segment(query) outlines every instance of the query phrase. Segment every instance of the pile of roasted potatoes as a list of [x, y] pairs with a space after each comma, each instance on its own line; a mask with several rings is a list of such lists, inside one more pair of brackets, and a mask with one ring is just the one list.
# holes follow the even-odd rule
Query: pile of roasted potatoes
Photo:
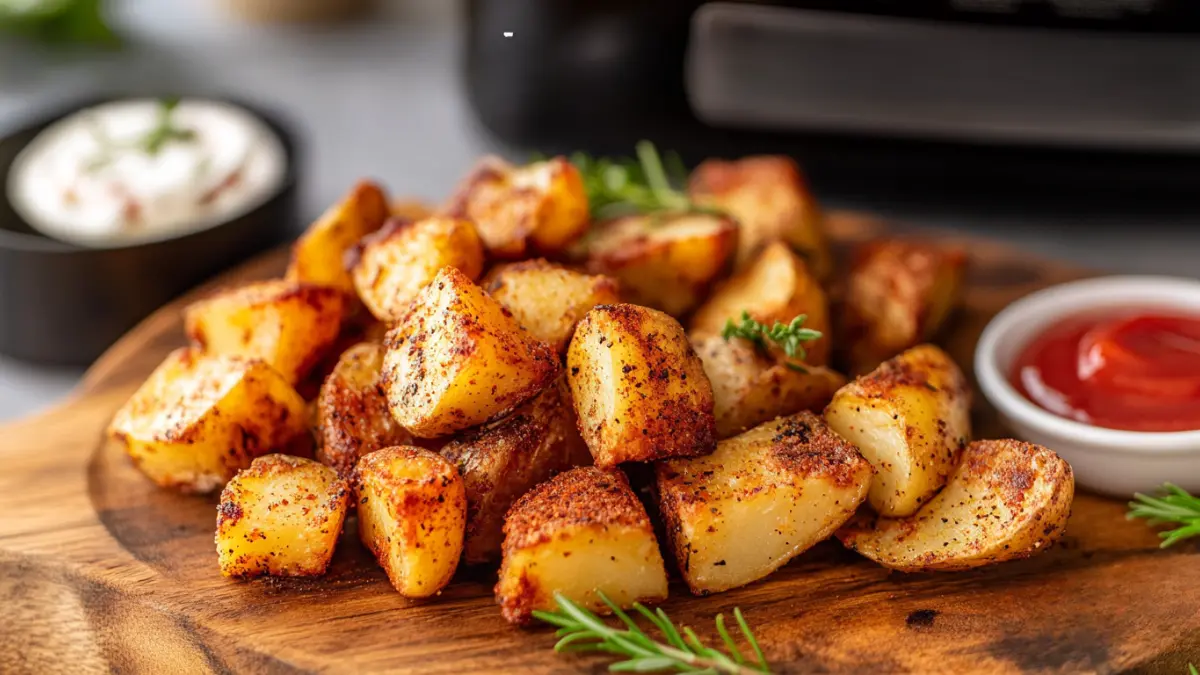
[[[948, 355], [930, 343], [956, 305], [965, 259], [963, 252], [912, 239], [878, 240], [863, 244], [840, 272], [826, 245], [821, 213], [794, 162], [777, 156], [702, 163], [691, 175], [687, 195], [704, 209], [640, 214], [594, 223], [579, 171], [562, 157], [516, 167], [494, 157], [482, 161], [441, 208], [390, 201], [378, 185], [363, 181], [300, 236], [283, 278], [221, 290], [185, 308], [189, 345], [170, 354], [113, 419], [109, 433], [147, 477], [162, 487], [195, 494], [222, 490], [215, 529], [219, 570], [228, 577], [325, 573], [348, 517], [399, 593], [414, 598], [437, 594], [463, 564], [500, 564], [496, 596], [506, 620], [523, 625], [536, 609], [553, 609], [555, 592], [600, 612], [597, 590], [623, 606], [667, 596], [669, 559], [694, 594], [705, 595], [754, 583], [829, 536], [883, 566], [906, 572], [964, 569], [1036, 554], [1062, 535], [1073, 497], [1072, 469], [1049, 449], [1012, 440], [971, 441], [969, 383]], [[730, 335], [725, 326], [746, 316], [768, 327], [804, 315], [804, 326], [821, 332], [798, 357], [769, 342]]]

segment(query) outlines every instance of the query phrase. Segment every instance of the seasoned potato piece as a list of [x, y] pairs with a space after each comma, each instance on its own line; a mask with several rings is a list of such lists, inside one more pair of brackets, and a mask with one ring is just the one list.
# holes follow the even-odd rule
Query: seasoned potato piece
[[123, 447], [138, 468], [158, 485], [186, 492], [206, 493], [218, 488], [259, 455], [287, 449], [308, 437], [306, 403], [277, 372], [262, 361], [233, 356], [204, 357], [192, 347], [174, 350], [118, 412], [111, 423], [108, 435]]
[[576, 427], [575, 417], [564, 383], [561, 379], [559, 384], [551, 387], [501, 420], [488, 425], [463, 432], [442, 448], [441, 454], [456, 465], [465, 482], [468, 506], [464, 560], [469, 563], [480, 563], [500, 558], [505, 513], [516, 499], [538, 484], [565, 470], [592, 461]]
[[249, 284], [220, 292], [189, 305], [184, 311], [185, 329], [191, 340], [208, 354], [235, 355], [263, 359], [295, 386], [321, 359], [339, 335], [346, 295], [332, 287], [280, 280], [272, 280]]
[[316, 457], [322, 463], [333, 468], [342, 476], [349, 476], [359, 458], [372, 451], [386, 447], [409, 444], [412, 438], [392, 417], [379, 381], [384, 351], [382, 345], [365, 341], [345, 351], [322, 386], [317, 401], [317, 444]]
[[221, 573], [226, 577], [285, 576], [315, 576], [324, 574], [333, 555], [346, 513], [350, 494], [349, 484], [329, 468], [311, 460], [279, 454], [270, 454], [254, 460], [248, 469], [241, 470], [224, 488], [217, 511], [216, 545]]
[[434, 452], [410, 445], [377, 450], [364, 456], [356, 467], [353, 480], [358, 506], [359, 532], [362, 541], [376, 557], [398, 593], [411, 598], [428, 597], [440, 591], [451, 579], [458, 564], [462, 549], [467, 503], [462, 478], [452, 464]]
[[495, 300], [454, 267], [446, 267], [417, 296], [407, 314], [388, 335], [383, 370], [383, 383], [393, 417], [416, 437], [434, 438], [483, 423], [526, 401], [551, 383], [561, 370], [556, 352], [520, 327], [510, 314]]
[[737, 225], [728, 218], [705, 214], [672, 215], [649, 214], [620, 218], [601, 227], [589, 244], [587, 266], [592, 271], [613, 277], [620, 283], [622, 296], [627, 301], [659, 309], [677, 317], [684, 315], [698, 305], [718, 278], [727, 270], [737, 243]]
[[597, 466], [608, 468], [627, 461], [649, 461], [661, 458], [707, 454], [715, 448], [714, 394], [701, 364], [678, 323], [667, 314], [635, 304], [597, 305], [581, 321], [567, 353], [568, 379], [582, 434]]
[[869, 496], [870, 505], [880, 514], [891, 517], [912, 515], [944, 485], [959, 462], [961, 452], [970, 439], [970, 389], [962, 373], [947, 354], [933, 345], [922, 345], [907, 351], [839, 390], [825, 411], [825, 418], [830, 427], [856, 446], [877, 471]]
[[622, 607], [630, 607], [634, 602], [662, 600], [668, 595], [665, 567], [650, 519], [621, 471], [582, 467], [559, 474], [520, 497], [508, 513], [504, 527], [503, 560], [495, 592], [505, 618], [514, 624], [529, 624], [534, 610], [555, 610], [554, 594], [559, 593], [589, 610], [606, 613], [608, 609], [600, 599], [597, 590]]
[[739, 322], [743, 312], [749, 312], [752, 318], [769, 326], [777, 322], [788, 324], [798, 315], [806, 315], [804, 327], [823, 332], [823, 338], [805, 343], [806, 363], [823, 366], [827, 361], [831, 339], [828, 302], [820, 284], [809, 272], [803, 260], [782, 243], [775, 242], [769, 244], [739, 272], [718, 288], [692, 317], [690, 328], [694, 334], [709, 333], [720, 334], [728, 320]]
[[407, 198], [394, 200], [390, 203], [389, 212], [391, 217], [409, 221], [413, 221], [425, 219], [433, 216], [435, 212], [433, 207], [420, 200]]
[[848, 443], [836, 435], [813, 413], [805, 412], [766, 423], [738, 436], [720, 442], [714, 454], [699, 458], [667, 460], [656, 465], [659, 504], [680, 569], [692, 592], [698, 595], [723, 591], [761, 579], [807, 549], [825, 539], [850, 518], [865, 499], [873, 471], [869, 463]]
[[739, 267], [750, 262], [765, 245], [773, 241], [781, 241], [802, 255], [818, 278], [826, 279], [832, 271], [831, 257], [824, 232], [821, 211], [795, 161], [783, 156], [756, 156], [734, 161], [708, 160], [699, 165], [692, 174], [689, 184], [689, 194], [695, 202], [723, 210], [737, 220], [740, 226], [737, 261]]
[[594, 305], [619, 303], [617, 283], [609, 277], [580, 273], [548, 262], [543, 259], [536, 259], [495, 267], [481, 285], [505, 307], [510, 311], [518, 322], [537, 338], [551, 345], [561, 354], [565, 351], [578, 322]]
[[483, 272], [484, 258], [483, 246], [475, 227], [469, 221], [438, 217], [413, 222], [392, 220], [381, 230], [363, 240], [359, 256], [352, 269], [354, 286], [369, 311], [381, 321], [392, 322], [399, 320], [409, 304], [444, 266], [455, 267], [472, 280], [478, 279]]
[[796, 361], [775, 358], [759, 350], [750, 342], [740, 339], [725, 340], [719, 335], [693, 336], [692, 343], [713, 389], [715, 422], [718, 438], [727, 438], [772, 419], [806, 410], [821, 410], [846, 381], [841, 374], [820, 366], [805, 366]]
[[920, 242], [900, 240], [876, 240], [858, 247], [849, 276], [844, 309], [844, 338], [847, 342], [852, 374], [868, 372], [881, 362], [908, 348], [930, 339], [937, 333], [958, 300], [966, 258], [962, 250], [951, 250]]
[[489, 255], [496, 258], [519, 259], [531, 254], [550, 255], [564, 250], [585, 233], [589, 224], [587, 196], [578, 170], [562, 156], [523, 166], [514, 166], [497, 157], [483, 158], [462, 184], [445, 209], [448, 214], [469, 219], [476, 223]]
[[1031, 556], [1048, 548], [1064, 534], [1074, 494], [1074, 480], [1071, 466], [1046, 447], [1013, 440], [992, 440], [972, 442], [963, 453], [961, 464], [944, 490], [909, 518], [891, 519], [862, 514], [836, 534], [845, 546], [886, 567], [906, 572], [955, 571]]
[[364, 181], [357, 184], [343, 200], [326, 211], [294, 244], [291, 259], [286, 274], [288, 280], [333, 287], [352, 295], [354, 287], [344, 263], [345, 255], [366, 235], [379, 229], [389, 214], [387, 199], [382, 189], [375, 183]]

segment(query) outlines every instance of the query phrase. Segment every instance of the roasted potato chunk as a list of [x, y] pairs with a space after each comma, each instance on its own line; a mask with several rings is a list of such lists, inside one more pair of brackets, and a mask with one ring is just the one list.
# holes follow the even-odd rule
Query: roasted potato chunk
[[899, 240], [876, 240], [859, 247], [855, 253], [847, 285], [844, 307], [844, 325], [843, 338], [847, 343], [851, 374], [867, 373], [880, 363], [911, 347], [930, 339], [937, 333], [958, 301], [966, 258], [964, 252], [915, 241]]
[[483, 246], [474, 225], [466, 220], [436, 217], [412, 222], [392, 219], [383, 229], [364, 239], [352, 272], [354, 286], [366, 307], [379, 321], [394, 322], [401, 318], [409, 304], [444, 266], [455, 267], [472, 280], [478, 279], [483, 272], [484, 260]]
[[538, 484], [565, 470], [592, 461], [576, 427], [575, 416], [563, 381], [550, 387], [503, 419], [488, 425], [463, 432], [441, 449], [441, 455], [456, 465], [465, 483], [468, 507], [463, 560], [468, 563], [481, 563], [500, 558], [503, 535], [504, 516], [515, 500]]
[[790, 158], [779, 156], [756, 156], [734, 161], [706, 160], [695, 169], [689, 181], [689, 194], [696, 203], [721, 209], [737, 220], [740, 226], [736, 265], [740, 267], [750, 262], [764, 246], [773, 241], [782, 241], [804, 258], [817, 278], [826, 279], [832, 271], [832, 262], [823, 227], [823, 217], [817, 202], [809, 190], [798, 166]]
[[763, 352], [750, 342], [740, 339], [727, 340], [718, 335], [693, 336], [692, 343], [713, 389], [715, 424], [718, 438], [726, 438], [776, 418], [807, 410], [820, 411], [828, 404], [837, 390], [846, 383], [845, 376], [821, 366], [805, 366], [797, 361], [777, 358]]
[[427, 438], [442, 436], [488, 421], [524, 402], [552, 383], [561, 370], [557, 353], [523, 329], [501, 305], [456, 268], [446, 267], [415, 298], [409, 311], [388, 335], [383, 370], [383, 383], [392, 417], [415, 436]]
[[363, 456], [356, 468], [353, 481], [358, 507], [359, 532], [362, 541], [377, 558], [392, 584], [400, 594], [412, 598], [428, 597], [440, 591], [451, 579], [458, 564], [462, 548], [467, 504], [463, 480], [451, 463], [432, 451], [410, 446], [381, 449]]
[[501, 259], [519, 259], [531, 255], [550, 255], [563, 251], [586, 232], [589, 221], [587, 196], [578, 170], [564, 158], [558, 157], [524, 166], [514, 166], [497, 157], [487, 157], [480, 162], [459, 188], [445, 210], [449, 215], [469, 219], [476, 223], [489, 255]]
[[364, 181], [357, 184], [345, 198], [325, 212], [294, 244], [291, 259], [285, 276], [288, 280], [332, 287], [353, 295], [354, 287], [344, 262], [345, 254], [354, 248], [361, 238], [379, 229], [387, 218], [389, 210], [386, 196], [381, 188], [373, 182]]
[[507, 516], [504, 528], [503, 560], [495, 592], [505, 618], [514, 624], [529, 624], [534, 610], [553, 610], [556, 606], [554, 595], [559, 593], [583, 607], [599, 612], [609, 611], [597, 593], [602, 593], [621, 607], [630, 607], [634, 602], [662, 600], [667, 596], [667, 578], [664, 564], [649, 516], [621, 471], [583, 467], [564, 472], [537, 486], [516, 501]]
[[1064, 534], [1074, 494], [1074, 480], [1071, 466], [1046, 447], [1013, 440], [992, 440], [972, 442], [963, 453], [961, 464], [944, 490], [909, 518], [892, 519], [862, 514], [836, 534], [845, 546], [886, 567], [906, 572], [955, 571], [1029, 557], [1047, 549]]
[[892, 517], [912, 515], [944, 485], [959, 463], [960, 455], [970, 438], [970, 390], [965, 378], [948, 354], [933, 345], [922, 345], [907, 351], [839, 390], [825, 411], [825, 418], [831, 428], [856, 446], [877, 471], [869, 496], [870, 505], [881, 515]]
[[810, 274], [804, 261], [782, 243], [774, 242], [769, 244], [740, 271], [719, 287], [693, 315], [690, 325], [693, 334], [720, 334], [728, 320], [739, 322], [744, 311], [754, 319], [771, 327], [775, 322], [788, 324], [798, 315], [805, 315], [804, 327], [823, 332], [823, 337], [805, 344], [806, 362], [817, 366], [827, 363], [831, 339], [828, 300], [818, 281]]
[[381, 448], [409, 444], [412, 437], [392, 418], [380, 381], [384, 349], [381, 344], [366, 342], [354, 346], [344, 352], [322, 386], [317, 401], [316, 435], [317, 439], [316, 458], [322, 463], [335, 469], [340, 476], [348, 477], [359, 459], [365, 454]]
[[329, 468], [311, 460], [279, 454], [270, 454], [254, 460], [248, 469], [241, 470], [224, 488], [217, 511], [216, 545], [221, 573], [226, 577], [285, 576], [315, 576], [324, 574], [333, 555], [346, 513], [350, 494], [349, 484]]
[[518, 322], [537, 338], [549, 344], [560, 353], [564, 353], [579, 320], [595, 305], [619, 303], [618, 286], [614, 279], [600, 275], [590, 275], [564, 268], [541, 259], [537, 259], [495, 267], [481, 285], [506, 308], [510, 311]]
[[435, 209], [427, 203], [416, 199], [406, 198], [392, 201], [389, 207], [390, 217], [408, 221], [413, 221], [425, 219], [434, 215]]
[[761, 579], [807, 549], [825, 539], [850, 518], [865, 499], [873, 471], [869, 463], [848, 443], [836, 435], [813, 413], [807, 412], [769, 422], [738, 436], [720, 442], [715, 453], [701, 458], [665, 460], [656, 465], [659, 504], [681, 573], [694, 594], [701, 595], [728, 590]]
[[264, 360], [294, 386], [319, 362], [338, 337], [347, 297], [336, 288], [282, 280], [272, 280], [249, 284], [220, 292], [189, 305], [184, 312], [185, 330], [191, 340], [209, 354], [242, 356]]
[[648, 214], [624, 217], [601, 226], [589, 244], [587, 266], [591, 271], [613, 277], [620, 283], [622, 296], [626, 301], [659, 309], [679, 318], [696, 307], [728, 268], [737, 243], [737, 225], [728, 218], [705, 214], [674, 215]]
[[707, 454], [715, 448], [715, 429], [713, 391], [701, 364], [677, 321], [662, 312], [631, 304], [595, 306], [580, 322], [567, 353], [568, 380], [579, 421], [579, 428], [598, 467], [609, 468], [626, 461], [649, 461], [661, 458]]
[[238, 470], [248, 467], [254, 458], [273, 451], [287, 450], [308, 437], [306, 403], [283, 378], [263, 361], [235, 356], [203, 356], [192, 347], [174, 350], [116, 414], [107, 433], [124, 448], [138, 468], [157, 484], [184, 492], [207, 493], [225, 484]]

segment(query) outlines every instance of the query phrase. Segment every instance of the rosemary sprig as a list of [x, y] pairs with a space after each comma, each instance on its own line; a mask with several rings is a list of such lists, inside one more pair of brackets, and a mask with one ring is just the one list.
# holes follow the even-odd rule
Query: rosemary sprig
[[1189, 675], [1200, 675], [1200, 672], [1194, 664], [1189, 663], [1188, 666], [1189, 671]]
[[758, 643], [739, 608], [734, 609], [734, 618], [743, 637], [753, 652], [754, 662], [749, 662], [726, 627], [723, 615], [718, 614], [715, 619], [717, 630], [727, 650], [723, 652], [706, 646], [691, 628], [685, 626], [681, 633], [661, 608], [652, 611], [638, 602], [633, 608], [664, 636], [665, 642], [653, 639], [625, 612], [602, 593], [596, 591], [600, 598], [624, 625], [624, 629], [612, 627], [591, 611], [581, 607], [562, 595], [555, 593], [558, 610], [554, 612], [535, 611], [534, 616], [544, 622], [558, 627], [555, 651], [604, 652], [625, 657], [608, 668], [613, 672], [662, 672], [667, 671], [735, 675], [758, 675], [771, 673]]
[[[727, 320], [721, 334], [726, 341], [732, 338], [740, 338], [753, 342], [758, 349], [765, 350], [769, 341], [780, 347], [788, 358], [802, 360], [807, 357], [807, 352], [802, 343], [816, 340], [822, 337], [822, 332], [802, 327], [807, 317], [803, 314], [796, 316], [788, 325], [777, 321], [770, 327], [753, 319], [747, 311], [743, 311], [740, 322], [736, 323], [731, 319]], [[790, 368], [804, 372], [804, 367], [788, 362]]]
[[643, 140], [636, 144], [636, 159], [593, 157], [581, 152], [574, 153], [569, 159], [580, 172], [589, 202], [589, 210], [594, 221], [638, 213], [670, 212], [683, 213], [691, 212], [718, 213], [715, 209], [694, 204], [680, 188], [686, 181], [686, 170], [677, 153], [669, 152], [662, 158], [652, 142]]
[[1200, 536], [1200, 498], [1193, 496], [1178, 486], [1168, 483], [1163, 486], [1161, 496], [1153, 497], [1138, 493], [1129, 504], [1130, 510], [1127, 517], [1147, 519], [1149, 525], [1178, 524], [1176, 528], [1161, 533], [1162, 540], [1161, 547], [1166, 548], [1187, 538]]

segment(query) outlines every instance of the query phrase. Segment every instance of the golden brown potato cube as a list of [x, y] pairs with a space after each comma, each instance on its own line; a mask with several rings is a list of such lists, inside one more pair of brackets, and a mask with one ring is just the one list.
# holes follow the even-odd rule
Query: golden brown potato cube
[[225, 484], [238, 470], [248, 467], [253, 459], [269, 452], [285, 450], [308, 435], [306, 403], [283, 378], [263, 361], [233, 356], [203, 356], [191, 347], [174, 350], [116, 414], [109, 428], [109, 436], [124, 448], [138, 468], [158, 485], [186, 492], [207, 493]]
[[740, 271], [719, 287], [693, 315], [690, 326], [693, 334], [711, 333], [720, 334], [728, 321], [740, 322], [743, 312], [748, 312], [753, 319], [770, 327], [777, 322], [788, 324], [798, 315], [805, 315], [804, 327], [822, 332], [823, 337], [804, 344], [807, 355], [805, 361], [816, 366], [827, 363], [831, 339], [828, 301], [819, 283], [809, 272], [805, 262], [783, 244], [776, 242], [768, 245]]
[[856, 446], [877, 471], [869, 496], [870, 505], [880, 514], [891, 517], [911, 515], [940, 490], [958, 465], [961, 452], [970, 439], [970, 389], [965, 377], [947, 354], [933, 345], [922, 345], [909, 350], [882, 364], [875, 370], [838, 390], [825, 412], [826, 422], [838, 433]]
[[415, 436], [429, 438], [447, 435], [490, 420], [528, 400], [554, 381], [561, 368], [555, 351], [523, 329], [501, 305], [456, 268], [446, 267], [419, 293], [405, 317], [389, 332], [383, 370], [383, 381], [392, 417]]
[[220, 292], [189, 305], [185, 310], [185, 329], [190, 339], [209, 354], [242, 356], [264, 360], [294, 385], [321, 360], [338, 336], [345, 306], [346, 295], [332, 287], [280, 280], [253, 283]]
[[805, 410], [816, 411], [822, 410], [838, 389], [846, 383], [845, 376], [821, 366], [806, 366], [798, 361], [777, 358], [760, 350], [746, 340], [735, 338], [727, 340], [718, 335], [693, 336], [692, 344], [702, 363], [713, 390], [717, 438], [726, 438], [781, 416], [791, 415]]
[[564, 353], [579, 320], [595, 305], [619, 303], [618, 286], [614, 279], [600, 275], [591, 275], [567, 269], [541, 259], [537, 259], [499, 266], [493, 269], [482, 284], [487, 291], [512, 313], [515, 319], [537, 338], [549, 344], [560, 353]]
[[343, 260], [347, 252], [354, 248], [361, 238], [381, 227], [388, 215], [389, 209], [386, 196], [381, 188], [373, 182], [363, 181], [356, 185], [344, 199], [327, 210], [294, 244], [291, 259], [286, 274], [288, 280], [333, 287], [352, 295], [354, 287]]
[[513, 505], [504, 524], [503, 560], [495, 593], [505, 619], [515, 624], [529, 624], [535, 610], [554, 610], [556, 592], [590, 610], [606, 614], [609, 610], [599, 597], [600, 592], [620, 607], [629, 608], [633, 603], [661, 600], [667, 597], [667, 579], [664, 562], [649, 517], [621, 471], [582, 467], [564, 472], [530, 490]]
[[915, 241], [897, 240], [877, 240], [860, 246], [855, 254], [847, 285], [844, 310], [844, 338], [847, 342], [852, 374], [861, 374], [908, 348], [931, 339], [941, 327], [958, 300], [966, 258], [962, 250], [953, 250]]
[[322, 386], [317, 401], [317, 459], [322, 463], [333, 468], [342, 476], [349, 476], [356, 463], [364, 455], [380, 448], [410, 444], [411, 436], [392, 418], [380, 381], [384, 349], [379, 343], [363, 342], [345, 351]]
[[467, 504], [462, 478], [452, 464], [433, 451], [410, 446], [380, 449], [363, 457], [355, 469], [354, 484], [358, 507], [360, 539], [375, 556], [398, 592], [409, 598], [428, 597], [440, 591], [451, 579], [458, 564], [462, 548]]
[[692, 174], [689, 185], [690, 196], [696, 203], [721, 209], [733, 217], [740, 225], [737, 258], [738, 268], [750, 262], [765, 245], [773, 241], [782, 241], [804, 258], [817, 278], [826, 279], [832, 271], [832, 261], [823, 228], [823, 219], [820, 207], [811, 193], [799, 168], [791, 158], [779, 156], [756, 156], [734, 161], [708, 160], [699, 165]]
[[287, 576], [315, 576], [324, 574], [333, 555], [346, 513], [350, 495], [349, 484], [329, 468], [311, 460], [279, 454], [272, 454], [254, 459], [250, 467], [239, 472], [224, 488], [217, 511], [216, 545], [221, 573], [226, 577]]
[[1064, 534], [1074, 495], [1074, 483], [1072, 467], [1050, 450], [1038, 445], [1012, 440], [990, 440], [971, 443], [963, 454], [961, 463], [945, 489], [910, 517], [894, 519], [862, 514], [836, 534], [845, 546], [886, 567], [906, 572], [955, 571], [1029, 557], [1049, 548]]
[[364, 239], [352, 271], [354, 285], [367, 308], [379, 321], [394, 322], [401, 318], [409, 304], [443, 267], [455, 267], [472, 280], [478, 279], [483, 272], [484, 260], [483, 246], [474, 225], [468, 221], [451, 218], [436, 217], [412, 222], [394, 220], [378, 232]]
[[447, 214], [475, 221], [490, 257], [506, 259], [518, 259], [532, 255], [550, 255], [563, 251], [586, 232], [589, 222], [587, 196], [578, 170], [562, 156], [522, 166], [515, 166], [497, 157], [483, 158], [469, 175], [445, 209]]
[[873, 470], [851, 444], [837, 436], [814, 413], [804, 412], [794, 416], [781, 418], [719, 443], [716, 452], [705, 457], [669, 460], [657, 464], [656, 471], [660, 508], [679, 567], [692, 592], [698, 595], [723, 591], [761, 579], [829, 536], [851, 517], [865, 499]]
[[715, 431], [713, 391], [700, 362], [678, 322], [663, 312], [629, 303], [594, 307], [579, 324], [567, 354], [568, 380], [579, 421], [579, 428], [598, 467], [609, 468], [626, 461], [650, 461], [669, 457], [702, 455], [715, 448]]
[[682, 215], [649, 214], [624, 217], [600, 226], [589, 244], [587, 266], [591, 271], [613, 277], [619, 282], [622, 296], [626, 301], [658, 309], [677, 317], [685, 315], [700, 303], [715, 283], [728, 270], [737, 242], [737, 226], [732, 220], [720, 216], [693, 213]]
[[567, 469], [590, 462], [591, 458], [576, 427], [575, 416], [563, 381], [551, 387], [500, 421], [462, 432], [441, 449], [441, 454], [456, 465], [465, 482], [468, 505], [464, 561], [468, 563], [486, 562], [500, 558], [505, 513], [516, 499], [538, 484]]

